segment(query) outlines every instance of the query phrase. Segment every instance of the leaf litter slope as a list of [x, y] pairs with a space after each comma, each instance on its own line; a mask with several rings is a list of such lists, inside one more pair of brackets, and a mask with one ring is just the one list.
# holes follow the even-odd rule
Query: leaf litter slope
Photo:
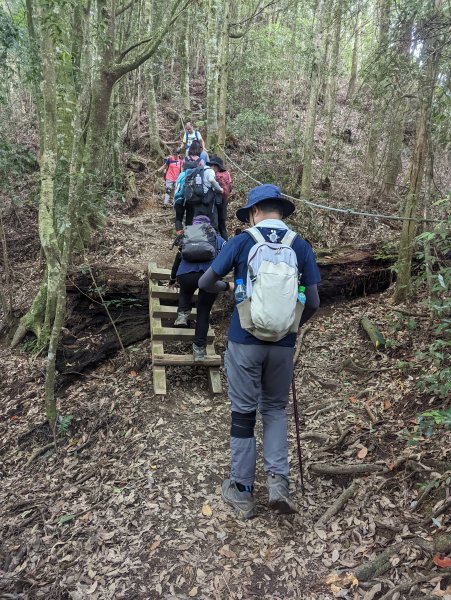
[[[220, 482], [228, 473], [229, 410], [226, 395], [210, 398], [204, 369], [168, 368], [168, 395], [163, 402], [153, 397], [148, 342], [138, 345], [132, 361], [145, 366], [132, 370], [122, 354], [80, 379], [60, 396], [61, 412], [73, 415], [66, 437], [59, 442], [58, 454], [51, 448], [30, 463], [33, 450], [52, 440], [42, 420], [39, 391], [42, 384], [43, 361], [17, 355], [3, 362], [5, 389], [1, 424], [2, 454], [0, 501], [1, 568], [0, 593], [21, 598], [123, 599], [170, 598], [333, 598], [377, 598], [392, 585], [405, 581], [412, 571], [434, 575], [429, 555], [409, 540], [414, 536], [430, 540], [431, 526], [422, 522], [432, 507], [416, 514], [418, 463], [443, 458], [429, 439], [413, 451], [400, 436], [406, 414], [414, 415], [420, 407], [412, 379], [406, 379], [395, 367], [396, 353], [375, 354], [357, 326], [363, 312], [386, 330], [387, 297], [381, 296], [322, 311], [306, 332], [295, 376], [301, 406], [306, 493], [301, 495], [292, 415], [290, 406], [290, 452], [293, 493], [301, 511], [297, 516], [283, 519], [268, 511], [262, 464], [258, 465], [257, 493], [259, 516], [250, 522], [239, 521], [220, 499]], [[105, 260], [128, 263], [155, 260], [163, 266], [170, 266], [171, 214], [160, 208], [156, 197], [152, 197], [143, 211], [126, 219], [118, 210], [98, 247]], [[332, 478], [314, 473], [314, 463], [334, 465], [375, 464], [382, 470], [359, 477], [347, 504], [323, 523], [318, 521], [355, 477], [347, 474]], [[399, 549], [391, 556], [389, 570], [370, 583], [341, 578], [324, 580], [331, 572], [351, 572], [378, 552], [399, 541]], [[220, 351], [224, 349], [230, 305], [223, 299], [212, 315]], [[437, 568], [436, 579], [422, 584], [424, 592], [444, 591], [446, 582]], [[449, 517], [441, 515], [439, 525], [449, 532]], [[394, 469], [400, 456], [410, 459]], [[261, 448], [261, 427], [257, 427], [257, 441]]]

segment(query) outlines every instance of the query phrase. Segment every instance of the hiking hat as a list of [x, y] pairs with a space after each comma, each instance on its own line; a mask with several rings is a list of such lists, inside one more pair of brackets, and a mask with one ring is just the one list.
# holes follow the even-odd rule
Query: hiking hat
[[265, 200], [277, 200], [281, 206], [283, 217], [288, 217], [295, 211], [295, 204], [281, 194], [280, 188], [272, 184], [263, 184], [253, 188], [249, 191], [247, 204], [236, 211], [236, 216], [241, 222], [246, 223], [249, 221], [249, 209], [253, 206]]
[[215, 165], [218, 166], [219, 170], [222, 172], [226, 171], [223, 161], [219, 156], [213, 155], [212, 155], [206, 163], [207, 166], [211, 166]]

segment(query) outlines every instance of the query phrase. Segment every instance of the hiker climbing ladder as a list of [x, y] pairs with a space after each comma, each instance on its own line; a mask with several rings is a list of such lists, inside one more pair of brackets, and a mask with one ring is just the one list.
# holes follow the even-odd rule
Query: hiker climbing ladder
[[[174, 322], [177, 316], [177, 308], [176, 304], [179, 294], [178, 289], [171, 289], [162, 285], [158, 282], [170, 280], [170, 270], [158, 268], [155, 263], [149, 263], [149, 306], [152, 360], [153, 380], [155, 394], [164, 396], [167, 392], [166, 375], [166, 366], [206, 366], [210, 391], [215, 394], [222, 393], [222, 388], [219, 369], [221, 362], [221, 357], [216, 354], [214, 346], [214, 331], [210, 328], [207, 334], [207, 347], [205, 359], [201, 362], [195, 362], [192, 354], [169, 354], [165, 352], [164, 342], [177, 341], [192, 342], [194, 338], [195, 328], [176, 328], [172, 326], [166, 326], [162, 324], [163, 319]], [[171, 301], [175, 305], [163, 304], [164, 301]], [[193, 299], [197, 302], [197, 291]], [[191, 315], [195, 316], [197, 311], [193, 310]]]

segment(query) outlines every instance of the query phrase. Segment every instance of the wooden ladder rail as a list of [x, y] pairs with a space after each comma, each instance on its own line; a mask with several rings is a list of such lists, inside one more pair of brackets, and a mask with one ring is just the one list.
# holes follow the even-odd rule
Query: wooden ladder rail
[[[167, 392], [166, 371], [166, 366], [206, 366], [210, 393], [217, 394], [223, 393], [219, 367], [221, 363], [221, 357], [216, 354], [214, 343], [215, 338], [214, 331], [210, 328], [207, 335], [206, 359], [201, 362], [195, 362], [192, 355], [180, 355], [164, 353], [164, 341], [192, 341], [194, 337], [194, 329], [186, 328], [167, 327], [162, 325], [162, 319], [175, 319], [177, 315], [177, 307], [160, 304], [162, 300], [178, 300], [178, 290], [159, 285], [158, 281], [166, 281], [170, 279], [170, 270], [158, 268], [156, 264], [152, 262], [148, 266], [149, 282], [149, 307], [151, 342], [152, 368], [154, 389], [155, 395], [166, 396]], [[197, 314], [194, 309], [191, 314]]]

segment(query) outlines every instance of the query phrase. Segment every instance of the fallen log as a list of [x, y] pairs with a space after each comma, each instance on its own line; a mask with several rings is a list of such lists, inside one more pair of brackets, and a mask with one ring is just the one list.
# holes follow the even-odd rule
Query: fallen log
[[340, 247], [329, 250], [317, 250], [317, 262], [320, 269], [322, 280], [319, 286], [319, 292], [322, 304], [326, 304], [340, 300], [363, 296], [374, 293], [381, 292], [388, 288], [392, 280], [393, 274], [390, 268], [396, 260], [396, 251], [392, 249], [386, 249], [382, 245], [372, 244], [356, 248], [348, 246]]
[[[105, 264], [91, 265], [97, 286], [101, 290], [102, 298], [98, 298], [90, 273], [81, 267], [70, 273], [67, 284], [68, 298], [68, 312], [60, 351], [57, 358], [57, 367], [60, 373], [78, 373], [114, 355], [121, 347], [114, 328], [102, 302], [103, 297], [124, 346], [132, 345], [149, 337], [147, 264], [134, 267], [115, 267]], [[384, 252], [381, 246], [374, 245], [360, 248], [345, 247], [332, 250], [319, 250], [317, 260], [323, 277], [319, 287], [322, 304], [326, 305], [339, 300], [382, 291], [388, 287], [391, 281], [390, 265], [394, 262], [395, 256]], [[231, 310], [231, 304], [220, 300], [215, 304], [214, 311], [219, 307], [227, 315]], [[159, 265], [168, 267], [172, 261], [172, 252], [168, 252], [166, 265]]]

